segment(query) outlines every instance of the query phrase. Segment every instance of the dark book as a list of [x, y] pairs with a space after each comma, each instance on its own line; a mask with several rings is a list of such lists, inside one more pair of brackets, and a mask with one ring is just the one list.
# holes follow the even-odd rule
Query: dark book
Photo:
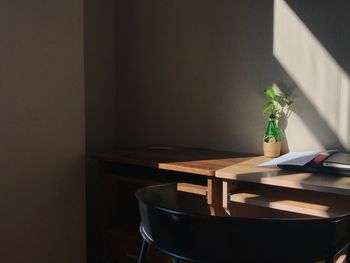
[[346, 153], [335, 153], [331, 155], [323, 162], [323, 166], [328, 167], [332, 167], [344, 169], [350, 169], [350, 154]]
[[320, 173], [324, 173], [345, 176], [350, 176], [350, 154], [345, 153], [331, 152], [326, 152], [320, 154], [308, 163], [303, 166], [293, 165], [279, 164], [278, 167], [287, 170], [302, 172]]

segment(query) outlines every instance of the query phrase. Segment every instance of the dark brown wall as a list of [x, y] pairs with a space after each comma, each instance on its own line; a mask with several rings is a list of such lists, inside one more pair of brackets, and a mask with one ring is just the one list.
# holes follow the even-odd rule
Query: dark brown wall
[[117, 90], [116, 77], [116, 45], [115, 14], [115, 0], [95, 1], [97, 0], [84, 0], [84, 59], [85, 69], [86, 135], [87, 171], [86, 175], [87, 221], [87, 250], [88, 262], [100, 262], [104, 260], [100, 258], [104, 249], [101, 239], [101, 234], [99, 226], [101, 207], [98, 190], [99, 180], [97, 172], [96, 162], [92, 157], [93, 153], [101, 152], [109, 149], [115, 147], [117, 134], [116, 107]]
[[83, 2], [79, 0], [29, 1], [7, 0], [1, 2], [0, 15], [0, 133], [0, 173], [1, 177], [0, 190], [0, 261], [8, 263], [29, 262], [61, 262], [70, 263], [85, 262], [84, 176], [84, 153], [85, 149], [84, 120], [83, 51]]
[[116, 45], [115, 14], [115, 0], [102, 1], [90, 0], [84, 0], [84, 39], [85, 51], [84, 55], [85, 65], [86, 114], [86, 149], [88, 154], [111, 148], [115, 145], [117, 129], [116, 116], [116, 99], [117, 95], [116, 74]]
[[[117, 1], [117, 47], [118, 57], [117, 61], [118, 83], [117, 112], [119, 126], [118, 133], [119, 145], [138, 145], [158, 143], [205, 147], [257, 153], [262, 153], [262, 139], [268, 119], [262, 114], [262, 106], [267, 102], [262, 90], [276, 82], [283, 82], [287, 85], [293, 84], [293, 72], [286, 72], [273, 53], [274, 4], [277, 0], [260, 1], [204, 0], [169, 1], [159, 0], [131, 0], [129, 1]], [[345, 12], [349, 7], [348, 1], [312, 1], [282, 0], [289, 6], [301, 22], [301, 28], [308, 28], [310, 38], [315, 38], [344, 70], [348, 72], [349, 58], [346, 45], [349, 41], [348, 17]], [[337, 127], [331, 127], [327, 118], [318, 110], [319, 106], [306, 97], [303, 90], [297, 87], [294, 91], [295, 109], [286, 126], [286, 138], [289, 144], [284, 144], [284, 150], [299, 150], [312, 150], [322, 148], [349, 148], [349, 135], [344, 143], [340, 141], [337, 134]], [[288, 57], [301, 66], [310, 63], [318, 66], [324, 62], [322, 56], [315, 56], [311, 62], [296, 52], [291, 52]], [[332, 81], [326, 88], [333, 94], [337, 92], [340, 81]], [[304, 85], [304, 89], [315, 89], [317, 93], [319, 86]], [[320, 81], [327, 80], [328, 74], [322, 74]], [[328, 100], [321, 103], [327, 112]], [[283, 91], [292, 92], [291, 87]], [[335, 113], [343, 109], [332, 109]], [[303, 42], [307, 47], [311, 43]], [[333, 102], [332, 107], [339, 106]], [[327, 91], [323, 96], [327, 99]]]
[[155, 0], [147, 1], [133, 0], [121, 2], [117, 18], [118, 46], [118, 94], [117, 103], [120, 128], [120, 144], [140, 144], [161, 143], [255, 152], [260, 151], [265, 122], [261, 112], [261, 104], [264, 97], [262, 92], [265, 87], [279, 77], [286, 78], [281, 68], [272, 56], [273, 1], [217, 1], [207, 0], [169, 1]]

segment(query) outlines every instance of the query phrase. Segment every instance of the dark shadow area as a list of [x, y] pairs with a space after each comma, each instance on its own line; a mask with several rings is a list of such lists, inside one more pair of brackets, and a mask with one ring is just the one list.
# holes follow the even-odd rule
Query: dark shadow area
[[262, 139], [265, 130], [266, 120], [262, 115], [263, 89], [277, 80], [291, 81], [271, 54], [273, 19], [273, 1], [205, 1], [172, 2], [165, 6], [161, 0], [138, 4], [138, 2], [125, 3], [120, 7], [123, 11], [118, 20], [120, 40], [118, 46], [122, 51], [118, 59], [119, 94], [117, 103], [119, 123], [123, 124], [119, 130], [122, 146], [143, 145], [150, 143], [159, 143], [221, 149], [231, 149], [247, 152], [256, 152], [262, 149]]
[[239, 157], [245, 158], [244, 157], [252, 156], [252, 154], [240, 153], [224, 151], [218, 151], [206, 149], [198, 148], [179, 147], [171, 146], [170, 149], [163, 150], [157, 149], [152, 149], [149, 147], [141, 147], [132, 149], [116, 150], [103, 154], [96, 155], [96, 158], [100, 160], [126, 164], [143, 166], [145, 167], [158, 168], [160, 163], [171, 163], [184, 162], [214, 160], [223, 160], [233, 158], [237, 158], [237, 163], [244, 160]]
[[[203, 214], [193, 214], [192, 211], [198, 210], [199, 205], [189, 212], [178, 210], [180, 208], [176, 203], [178, 193], [172, 194], [171, 190], [176, 191], [176, 188], [169, 185], [163, 185], [154, 187], [140, 189], [136, 194], [140, 205], [141, 226], [140, 230], [144, 239], [148, 244], [155, 245], [164, 252], [176, 258], [194, 262], [283, 262], [287, 263], [304, 262], [314, 262], [324, 259], [333, 258], [336, 253], [348, 245], [350, 238], [348, 231], [350, 227], [350, 216], [324, 219], [325, 218], [251, 218], [210, 216]], [[342, 230], [334, 232], [334, 228]], [[290, 253], [292, 247], [293, 253]]]
[[[285, 131], [288, 125], [288, 119], [290, 115], [292, 112], [291, 108], [288, 108], [286, 112], [282, 112], [282, 115], [278, 122], [278, 127], [280, 128], [282, 135], [282, 146], [283, 148], [281, 149], [282, 153], [290, 152], [289, 147], [288, 139], [285, 134]], [[285, 82], [275, 82], [275, 83], [280, 90], [285, 94], [287, 98], [292, 98], [294, 95], [296, 88], [297, 88], [295, 83], [290, 83], [288, 86]]]

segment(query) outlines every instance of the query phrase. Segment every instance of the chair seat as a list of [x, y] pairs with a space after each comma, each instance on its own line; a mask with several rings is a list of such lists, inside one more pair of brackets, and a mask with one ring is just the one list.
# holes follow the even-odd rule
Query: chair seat
[[192, 211], [181, 209], [182, 194], [176, 190], [176, 184], [169, 184], [142, 188], [135, 193], [139, 201], [141, 220], [140, 232], [146, 241], [173, 257], [192, 262], [286, 262], [315, 262], [319, 260], [331, 258], [348, 244], [350, 239], [350, 215], [330, 218], [251, 218], [212, 216], [207, 213], [202, 213], [202, 204], [193, 207]]

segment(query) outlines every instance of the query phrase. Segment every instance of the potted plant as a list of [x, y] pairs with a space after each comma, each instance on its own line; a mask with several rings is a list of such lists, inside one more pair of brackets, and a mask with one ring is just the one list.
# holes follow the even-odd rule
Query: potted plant
[[268, 98], [268, 102], [263, 106], [263, 113], [269, 117], [267, 128], [263, 140], [263, 148], [265, 157], [277, 157], [280, 155], [281, 145], [282, 132], [279, 126], [278, 127], [278, 122], [281, 118], [285, 118], [290, 106], [293, 102], [292, 100], [288, 99], [286, 95], [282, 92], [277, 92], [271, 87], [270, 87], [266, 89], [265, 88], [264, 93]]

